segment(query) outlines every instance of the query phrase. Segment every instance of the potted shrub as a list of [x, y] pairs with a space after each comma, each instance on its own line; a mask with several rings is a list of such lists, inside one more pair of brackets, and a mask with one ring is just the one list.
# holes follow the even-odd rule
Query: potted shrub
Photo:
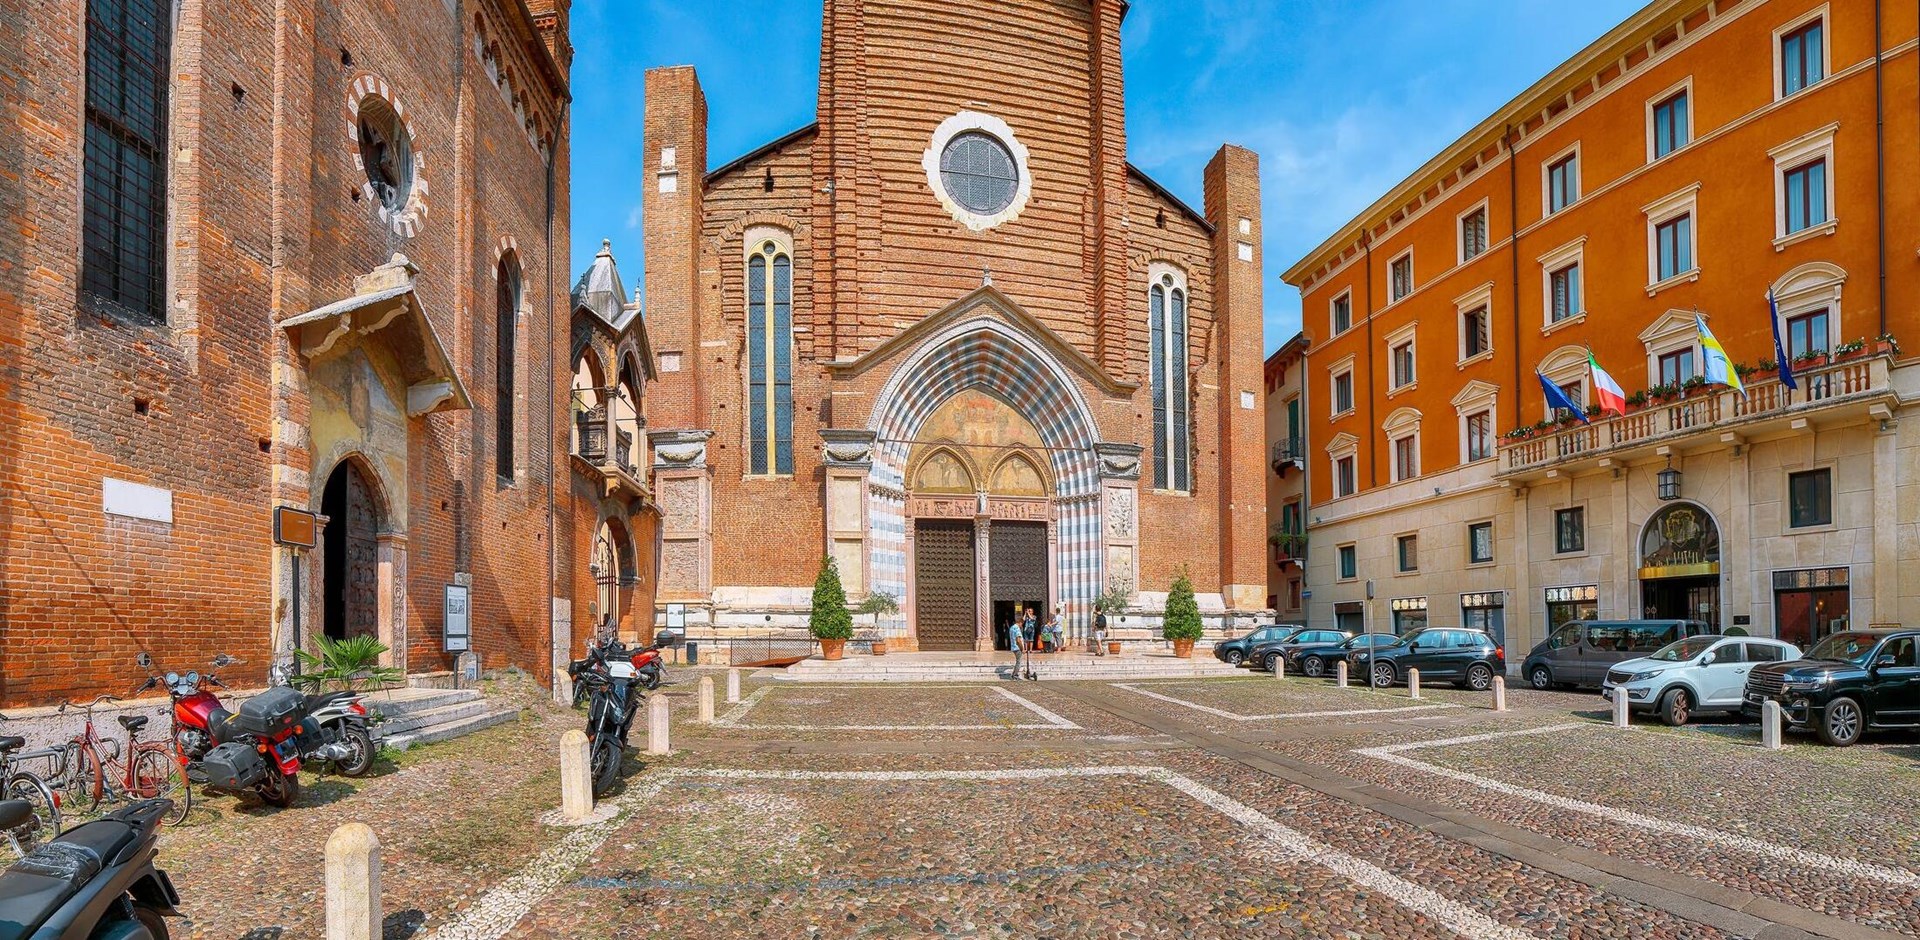
[[1874, 343], [1874, 353], [1888, 353], [1897, 357], [1900, 352], [1900, 347], [1895, 337], [1890, 333], [1884, 333], [1877, 337]]
[[1184, 567], [1175, 579], [1170, 590], [1163, 620], [1163, 637], [1173, 643], [1175, 655], [1179, 658], [1191, 658], [1194, 643], [1203, 635], [1203, 627], [1192, 585]]
[[289, 684], [303, 692], [316, 693], [330, 689], [342, 691], [370, 691], [404, 683], [405, 675], [398, 667], [380, 665], [380, 657], [390, 649], [373, 635], [363, 634], [338, 641], [325, 636], [319, 637], [320, 656], [302, 650], [295, 650], [295, 656], [303, 667], [300, 674], [288, 677]]
[[872, 654], [878, 656], [887, 653], [886, 637], [880, 630], [880, 619], [882, 615], [891, 616], [899, 612], [898, 602], [892, 594], [882, 591], [874, 591], [869, 593], [859, 606], [855, 609], [855, 613], [872, 615], [875, 632], [875, 638], [872, 644]]
[[852, 637], [852, 615], [847, 606], [845, 592], [832, 556], [826, 556], [813, 588], [809, 628], [811, 635], [820, 642], [823, 658], [835, 662], [843, 657], [845, 642]]

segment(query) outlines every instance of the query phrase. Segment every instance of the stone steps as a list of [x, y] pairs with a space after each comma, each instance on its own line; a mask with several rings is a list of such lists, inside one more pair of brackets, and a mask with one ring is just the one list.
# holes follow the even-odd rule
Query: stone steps
[[488, 701], [475, 689], [445, 689], [417, 686], [379, 692], [368, 697], [364, 704], [386, 718], [372, 729], [376, 741], [402, 751], [413, 745], [446, 740], [512, 720], [519, 713], [517, 708], [500, 706]]
[[[830, 663], [819, 659], [804, 660], [775, 675], [780, 680], [796, 682], [990, 682], [1010, 679], [1011, 661], [965, 662], [916, 662], [904, 655], [899, 657], [862, 657]], [[1037, 658], [1031, 669], [1035, 677], [1045, 680], [1127, 681], [1147, 679], [1245, 676], [1249, 673], [1207, 657], [1184, 660], [1168, 657], [1134, 659], [1077, 657], [1053, 661], [1044, 655]]]

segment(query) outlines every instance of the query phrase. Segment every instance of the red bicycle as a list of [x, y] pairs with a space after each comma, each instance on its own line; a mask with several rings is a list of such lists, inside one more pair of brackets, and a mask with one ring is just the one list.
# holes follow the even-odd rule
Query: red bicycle
[[[170, 825], [179, 825], [189, 815], [193, 791], [169, 744], [138, 741], [139, 733], [150, 723], [149, 715], [121, 715], [116, 718], [127, 734], [124, 749], [119, 741], [100, 737], [94, 725], [93, 710], [102, 702], [118, 702], [117, 696], [101, 695], [85, 706], [84, 730], [66, 744], [65, 773], [62, 783], [63, 805], [84, 806], [91, 813], [105, 799], [136, 801], [164, 798], [174, 803], [165, 821]], [[82, 708], [64, 700], [58, 710], [63, 714], [69, 707]]]

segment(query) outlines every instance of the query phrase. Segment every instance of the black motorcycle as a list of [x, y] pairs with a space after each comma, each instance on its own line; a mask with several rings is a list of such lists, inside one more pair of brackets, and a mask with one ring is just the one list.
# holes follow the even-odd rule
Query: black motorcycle
[[569, 671], [574, 680], [576, 703], [583, 697], [588, 700], [588, 720], [586, 730], [590, 740], [590, 769], [594, 797], [598, 798], [611, 789], [618, 776], [631, 726], [645, 695], [638, 686], [638, 673], [622, 644], [612, 640], [604, 645], [590, 645], [586, 659], [571, 663]]
[[[169, 940], [166, 917], [178, 915], [179, 896], [165, 872], [155, 867], [158, 825], [173, 807], [170, 800], [156, 799], [130, 805], [95, 821], [71, 828], [57, 839], [39, 846], [0, 875], [0, 940]], [[32, 805], [24, 801], [0, 801], [0, 830], [17, 826], [32, 813]]]

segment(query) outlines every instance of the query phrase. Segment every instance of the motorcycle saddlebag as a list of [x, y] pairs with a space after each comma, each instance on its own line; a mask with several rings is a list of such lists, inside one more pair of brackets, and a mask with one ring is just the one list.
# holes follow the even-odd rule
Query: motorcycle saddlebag
[[253, 746], [239, 742], [229, 742], [216, 747], [203, 758], [201, 767], [207, 778], [207, 783], [217, 789], [228, 790], [243, 790], [251, 788], [263, 780], [267, 772], [267, 767], [262, 757]]
[[233, 724], [243, 731], [270, 739], [276, 739], [294, 727], [305, 714], [306, 706], [305, 696], [291, 688], [273, 687], [244, 702], [232, 719]]

